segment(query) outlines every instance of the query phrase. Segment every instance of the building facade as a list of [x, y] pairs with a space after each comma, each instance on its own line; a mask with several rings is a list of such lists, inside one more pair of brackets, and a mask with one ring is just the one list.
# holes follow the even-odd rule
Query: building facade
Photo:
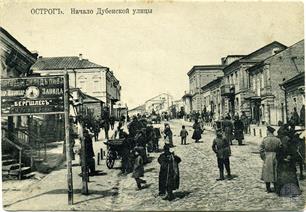
[[192, 95], [188, 93], [185, 90], [185, 93], [182, 98], [183, 105], [184, 109], [186, 115], [191, 113], [192, 109]]
[[[249, 75], [250, 95], [248, 98], [251, 111], [251, 119], [256, 123], [277, 125], [279, 121], [287, 122], [287, 116], [290, 115], [286, 113], [285, 99], [285, 95], [284, 91], [280, 89], [279, 84], [280, 84], [304, 72], [304, 40], [299, 42], [270, 57], [255, 65], [247, 69]], [[293, 111], [291, 105], [295, 105], [295, 107], [300, 109], [301, 106], [297, 106], [296, 102], [303, 103], [301, 96], [296, 97], [292, 97], [293, 102], [289, 101], [290, 105], [289, 113]], [[290, 92], [290, 96], [295, 95]]]
[[169, 94], [165, 93], [162, 93], [146, 101], [144, 105], [145, 105], [145, 111], [150, 114], [153, 110], [157, 113], [160, 114], [164, 112], [165, 114], [165, 112], [169, 113], [170, 107], [171, 106], [173, 101], [173, 97]]
[[305, 72], [303, 72], [287, 80], [280, 85], [284, 90], [285, 100], [285, 110], [287, 115], [286, 117], [288, 121], [291, 117], [291, 113], [295, 110], [296, 110], [299, 116], [300, 120], [299, 125], [301, 126], [305, 126]]
[[32, 72], [42, 76], [55, 75], [62, 75], [64, 70], [67, 70], [69, 77], [69, 88], [80, 88], [82, 92], [88, 95], [96, 98], [100, 100], [106, 104], [104, 105], [109, 107], [112, 113], [114, 103], [120, 100], [121, 87], [119, 82], [114, 75], [112, 71], [109, 70], [109, 68], [93, 63], [88, 60], [83, 58], [82, 53], [77, 57], [40, 57], [36, 62], [31, 68]]
[[220, 91], [221, 91], [222, 101], [221, 109], [224, 117], [228, 112], [232, 117], [237, 114], [240, 115], [245, 112], [247, 116], [251, 116], [251, 111], [250, 102], [248, 99], [252, 93], [249, 89], [250, 85], [248, 68], [270, 57], [287, 48], [286, 46], [276, 41], [271, 43], [247, 55], [235, 60], [227, 65], [223, 70], [224, 74]]
[[204, 86], [202, 87], [204, 108], [203, 111], [207, 113], [212, 114], [212, 119], [217, 120], [221, 119], [222, 112], [221, 101], [222, 100], [221, 95], [221, 91], [220, 89], [221, 85], [222, 77], [218, 77], [218, 78], [210, 82]]
[[193, 67], [187, 74], [189, 78], [189, 92], [192, 96], [192, 111], [194, 112], [198, 112], [202, 111], [204, 106], [203, 103], [202, 92], [201, 88], [208, 83], [218, 77], [224, 76], [222, 70], [224, 66], [222, 65], [204, 65], [202, 66], [193, 66]]

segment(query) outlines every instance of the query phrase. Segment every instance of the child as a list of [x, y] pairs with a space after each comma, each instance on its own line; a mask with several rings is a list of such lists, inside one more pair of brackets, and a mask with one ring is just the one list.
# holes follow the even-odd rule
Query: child
[[180, 132], [181, 141], [181, 145], [184, 145], [182, 144], [186, 145], [186, 139], [188, 134], [187, 130], [186, 130], [184, 125], [183, 124], [182, 129]]
[[132, 177], [135, 178], [136, 183], [139, 190], [142, 189], [141, 183], [146, 183], [146, 181], [140, 178], [144, 176], [144, 163], [142, 158], [140, 154], [141, 150], [142, 149], [136, 148], [135, 149], [135, 159], [133, 172]]

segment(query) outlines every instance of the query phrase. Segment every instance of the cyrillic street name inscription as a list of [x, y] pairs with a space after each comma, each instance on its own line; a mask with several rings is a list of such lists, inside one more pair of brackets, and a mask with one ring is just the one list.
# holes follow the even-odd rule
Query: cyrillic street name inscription
[[64, 76], [51, 76], [49, 77], [37, 77], [19, 78], [15, 78], [1, 79], [1, 115], [8, 115], [37, 114], [60, 113], [64, 112]]

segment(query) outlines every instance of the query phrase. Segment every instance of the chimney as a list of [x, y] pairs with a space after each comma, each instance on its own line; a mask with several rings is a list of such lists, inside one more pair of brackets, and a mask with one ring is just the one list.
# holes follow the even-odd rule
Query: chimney
[[83, 60], [83, 56], [80, 52], [79, 56], [79, 60]]

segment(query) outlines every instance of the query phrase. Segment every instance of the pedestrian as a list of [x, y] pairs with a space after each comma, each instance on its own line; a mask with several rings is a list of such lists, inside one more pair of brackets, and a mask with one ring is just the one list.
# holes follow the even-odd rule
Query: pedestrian
[[180, 179], [179, 172], [179, 168], [178, 164], [181, 162], [181, 158], [176, 155], [175, 154], [170, 152], [170, 146], [166, 144], [164, 147], [164, 152], [160, 155], [158, 159], [158, 163], [160, 164], [159, 181], [159, 195], [161, 196], [167, 194], [167, 195], [164, 199], [170, 201], [174, 199], [173, 190], [175, 190], [179, 188]]
[[227, 139], [228, 143], [232, 145], [233, 143], [232, 144], [233, 136], [233, 124], [229, 117], [230, 116], [226, 116], [224, 120], [223, 119], [222, 127], [224, 134], [225, 138]]
[[263, 140], [260, 146], [260, 156], [263, 161], [262, 174], [261, 178], [266, 184], [266, 190], [268, 193], [272, 192], [271, 185], [272, 182], [274, 185], [274, 191], [278, 191], [277, 179], [277, 175], [278, 161], [277, 159], [282, 145], [281, 140], [275, 136], [273, 134], [275, 130], [272, 126], [267, 126], [267, 135]]
[[299, 124], [299, 119], [300, 119], [298, 114], [297, 111], [296, 107], [294, 107], [294, 110], [291, 116], [290, 121], [290, 122], [296, 126], [300, 125]]
[[193, 131], [192, 139], [196, 140], [195, 141], [195, 143], [198, 143], [201, 138], [201, 135], [203, 131], [199, 122], [198, 123], [198, 119], [195, 119], [195, 123], [193, 125], [194, 133]]
[[242, 121], [240, 120], [238, 114], [236, 117], [235, 115], [234, 126], [234, 134], [235, 138], [238, 142], [238, 145], [242, 145], [242, 140], [244, 139], [243, 128], [244, 130], [244, 125]]
[[109, 121], [105, 120], [104, 121], [104, 125], [103, 126], [105, 134], [105, 139], [107, 139], [108, 141], [109, 137], [109, 130], [110, 124], [109, 126]]
[[183, 124], [182, 129], [180, 132], [181, 141], [181, 145], [184, 145], [182, 144], [186, 145], [186, 140], [188, 135], [188, 131], [186, 130], [184, 125]]
[[133, 172], [132, 176], [135, 180], [137, 185], [137, 187], [139, 190], [142, 189], [141, 183], [146, 183], [146, 181], [140, 178], [144, 176], [144, 165], [143, 158], [141, 156], [140, 149], [136, 148], [135, 149], [135, 158]]
[[216, 154], [219, 171], [219, 178], [216, 180], [224, 180], [224, 166], [227, 172], [227, 177], [228, 179], [232, 179], [230, 167], [230, 162], [229, 158], [231, 155], [230, 142], [229, 144], [228, 140], [223, 137], [222, 132], [221, 130], [218, 130], [216, 134], [217, 135], [215, 139], [213, 140], [212, 149]]
[[85, 147], [85, 151], [86, 165], [87, 169], [88, 167], [89, 175], [93, 176], [95, 173], [95, 162], [94, 155], [95, 157], [93, 146], [92, 137], [87, 129], [84, 129], [83, 132]]
[[[280, 137], [282, 145], [281, 150], [278, 156], [277, 179], [277, 186], [278, 190], [276, 190], [276, 193], [281, 196], [296, 196], [301, 194], [301, 192], [299, 188], [299, 182], [298, 182], [296, 166], [297, 152], [296, 145], [292, 142], [294, 142], [294, 140], [289, 138], [286, 129], [282, 129], [284, 130], [278, 130], [278, 136]], [[291, 189], [286, 189], [289, 187]]]
[[163, 131], [164, 135], [165, 142], [167, 145], [168, 143], [170, 147], [174, 147], [173, 142], [173, 134], [169, 124], [167, 123], [163, 126], [165, 126], [164, 133]]
[[109, 119], [109, 123], [112, 131], [114, 129], [115, 119], [114, 115], [113, 117], [112, 115]]
[[248, 131], [249, 125], [249, 120], [244, 111], [243, 111], [241, 116], [241, 120], [243, 124], [244, 128], [244, 134], [247, 134], [249, 130]]

